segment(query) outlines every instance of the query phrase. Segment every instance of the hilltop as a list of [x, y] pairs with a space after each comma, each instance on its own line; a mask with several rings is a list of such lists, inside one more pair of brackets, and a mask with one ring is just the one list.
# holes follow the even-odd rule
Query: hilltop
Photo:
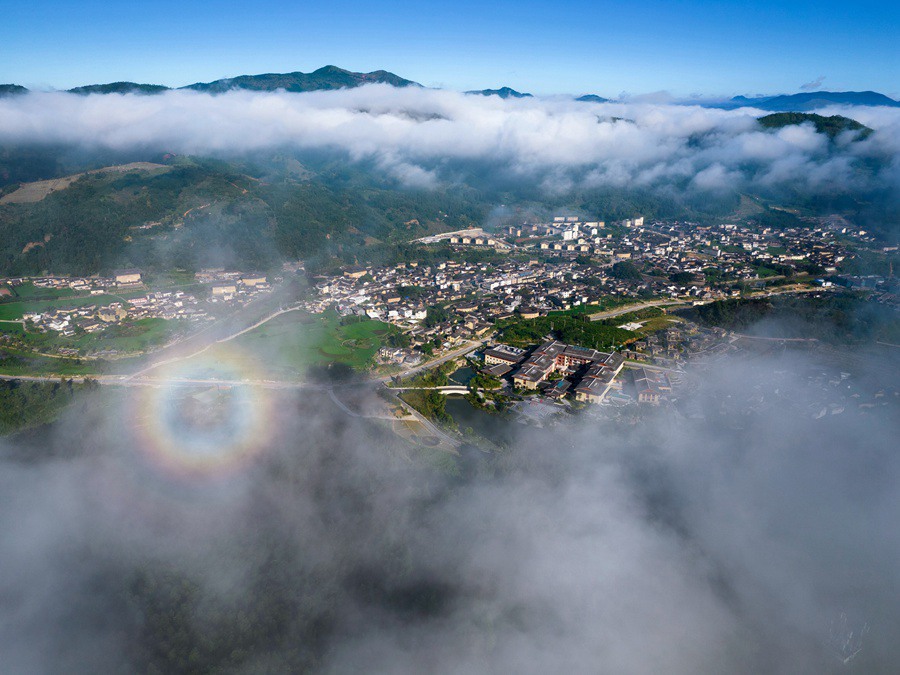
[[218, 80], [207, 83], [196, 83], [182, 88], [197, 91], [211, 93], [220, 93], [236, 89], [258, 91], [273, 91], [281, 89], [290, 92], [302, 92], [351, 88], [374, 83], [388, 84], [395, 87], [422, 86], [417, 83], [384, 70], [379, 70], [367, 73], [353, 72], [329, 65], [310, 73], [296, 72], [281, 74], [274, 73], [257, 75], [248, 75]]
[[588, 94], [577, 97], [575, 100], [581, 102], [604, 103], [608, 102], [611, 100], [594, 94]]
[[142, 84], [131, 82], [114, 82], [106, 84], [96, 84], [77, 87], [67, 90], [70, 93], [85, 95], [92, 94], [157, 94], [171, 89], [163, 85], [147, 84]]
[[0, 97], [18, 95], [27, 93], [28, 89], [22, 86], [14, 84], [0, 84]]
[[464, 92], [467, 94], [487, 96], [497, 96], [503, 99], [516, 98], [527, 98], [532, 97], [532, 94], [519, 92], [509, 87], [503, 87], [499, 89], [472, 90]]
[[811, 123], [815, 126], [817, 133], [823, 133], [833, 140], [838, 134], [847, 131], [858, 131], [860, 139], [868, 137], [874, 130], [852, 119], [837, 115], [827, 117], [816, 114], [791, 112], [769, 114], [757, 119], [763, 128], [770, 129], [778, 129], [787, 126]]

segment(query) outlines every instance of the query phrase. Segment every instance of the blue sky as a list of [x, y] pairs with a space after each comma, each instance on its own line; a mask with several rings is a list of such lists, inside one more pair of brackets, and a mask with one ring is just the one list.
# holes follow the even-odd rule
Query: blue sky
[[437, 2], [338, 0], [317, 3], [235, 2], [128, 2], [0, 0], [0, 80], [38, 88], [63, 88], [92, 83], [127, 80], [177, 86], [235, 75], [313, 69], [328, 64], [364, 71], [383, 68], [426, 85], [460, 89], [508, 86], [538, 94], [570, 93], [637, 94], [666, 90], [678, 96], [792, 92], [824, 75], [822, 89], [876, 90], [900, 96], [900, 2], [733, 1], [545, 2], [518, 0]]

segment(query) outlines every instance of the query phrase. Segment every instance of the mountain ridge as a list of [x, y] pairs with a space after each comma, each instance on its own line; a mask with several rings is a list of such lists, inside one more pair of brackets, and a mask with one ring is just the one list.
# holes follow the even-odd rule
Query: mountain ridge
[[598, 95], [594, 94], [585, 94], [574, 99], [580, 102], [603, 103], [610, 102], [610, 99], [602, 97]]
[[720, 107], [754, 107], [773, 112], [805, 112], [829, 105], [847, 105], [900, 107], [900, 102], [880, 93], [872, 91], [857, 92], [853, 91], [835, 92], [823, 91], [756, 97], [737, 96], [730, 99], [729, 105]]
[[269, 73], [257, 75], [246, 75], [221, 79], [206, 83], [197, 83], [179, 88], [209, 93], [220, 93], [236, 89], [259, 91], [276, 91], [280, 89], [290, 92], [298, 92], [332, 90], [347, 88], [353, 88], [367, 84], [377, 83], [388, 84], [395, 87], [422, 87], [418, 83], [408, 80], [388, 71], [378, 70], [367, 73], [360, 73], [346, 70], [329, 64], [310, 73], [297, 71], [289, 73]]
[[81, 95], [98, 94], [112, 94], [110, 93], [123, 94], [129, 93], [146, 95], [161, 93], [172, 89], [164, 85], [147, 84], [143, 84], [127, 81], [120, 81], [106, 84], [95, 84], [76, 87], [67, 90], [67, 92]]
[[[366, 73], [350, 71], [333, 65], [328, 65], [311, 72], [268, 73], [253, 75], [245, 75], [192, 84], [175, 88], [164, 85], [123, 81], [79, 86], [64, 91], [75, 94], [127, 94], [150, 95], [176, 90], [189, 90], [215, 94], [234, 90], [303, 92], [312, 91], [329, 91], [356, 87], [374, 83], [386, 84], [396, 87], [423, 87], [418, 83], [385, 70], [377, 70]], [[807, 112], [831, 105], [878, 106], [900, 107], [900, 101], [876, 91], [818, 91], [762, 96], [739, 95], [727, 100], [712, 101], [695, 100], [694, 104], [713, 108], [730, 109], [753, 107], [770, 112]], [[465, 94], [499, 97], [503, 99], [533, 98], [532, 94], [504, 86], [496, 89], [468, 90]], [[0, 84], [0, 97], [10, 97], [29, 93], [29, 89], [17, 84]], [[579, 102], [604, 103], [615, 101], [595, 94], [585, 94], [572, 98]]]
[[506, 86], [496, 89], [471, 90], [464, 92], [466, 94], [488, 96], [497, 96], [502, 99], [517, 98], [530, 98], [534, 96], [529, 93], [523, 93]]

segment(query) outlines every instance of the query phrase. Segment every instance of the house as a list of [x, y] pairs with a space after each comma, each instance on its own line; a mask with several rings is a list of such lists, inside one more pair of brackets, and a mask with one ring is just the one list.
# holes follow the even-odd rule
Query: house
[[212, 285], [212, 295], [215, 297], [233, 296], [237, 292], [236, 284], [232, 283], [220, 283]]
[[652, 372], [644, 368], [642, 368], [635, 372], [634, 381], [638, 402], [658, 405], [660, 399], [664, 392], [672, 391], [665, 373]]
[[140, 270], [136, 269], [122, 269], [114, 272], [114, 280], [117, 285], [132, 285], [141, 283], [142, 277]]
[[539, 383], [545, 380], [557, 367], [557, 356], [568, 346], [563, 343], [555, 340], [551, 340], [539, 346], [522, 364], [513, 377], [514, 382], [517, 387], [533, 390], [537, 388]]
[[575, 397], [577, 401], [593, 403], [601, 403], [612, 388], [618, 386], [615, 379], [624, 366], [624, 356], [620, 353], [614, 352], [609, 354], [598, 353], [601, 357], [591, 364], [575, 390]]
[[526, 352], [522, 349], [502, 344], [497, 344], [484, 351], [484, 360], [486, 365], [498, 365], [503, 364], [513, 366], [517, 364], [523, 360]]
[[240, 281], [243, 285], [255, 288], [255, 287], [267, 284], [267, 278], [265, 275], [257, 274], [249, 275], [241, 277]]

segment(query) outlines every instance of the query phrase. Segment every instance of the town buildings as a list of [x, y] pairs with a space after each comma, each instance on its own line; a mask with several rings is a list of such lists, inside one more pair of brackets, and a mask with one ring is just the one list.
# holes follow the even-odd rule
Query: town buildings
[[[595, 403], [602, 402], [611, 389], [616, 386], [615, 380], [621, 371], [625, 361], [624, 357], [618, 352], [607, 353], [583, 347], [566, 344], [556, 340], [550, 340], [540, 345], [521, 363], [513, 374], [514, 386], [527, 390], [535, 390], [557, 372], [568, 384], [563, 385], [556, 382], [550, 388], [549, 395], [554, 398], [560, 398], [568, 391], [571, 384], [570, 378], [578, 381], [574, 389], [576, 400]], [[496, 345], [488, 351], [495, 353], [506, 345]]]

